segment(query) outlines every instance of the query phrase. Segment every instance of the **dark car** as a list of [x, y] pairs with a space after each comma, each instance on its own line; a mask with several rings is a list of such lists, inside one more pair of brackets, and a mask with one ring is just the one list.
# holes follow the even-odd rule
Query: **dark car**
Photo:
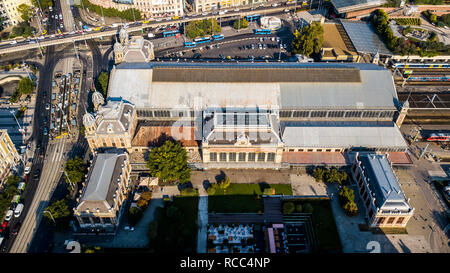
[[21, 223], [19, 221], [14, 227], [12, 230], [12, 235], [17, 235], [21, 227]]
[[39, 178], [40, 174], [40, 169], [36, 169], [33, 174], [33, 179], [37, 180]]
[[201, 54], [197, 53], [193, 55], [194, 60], [195, 59], [199, 59], [201, 56]]

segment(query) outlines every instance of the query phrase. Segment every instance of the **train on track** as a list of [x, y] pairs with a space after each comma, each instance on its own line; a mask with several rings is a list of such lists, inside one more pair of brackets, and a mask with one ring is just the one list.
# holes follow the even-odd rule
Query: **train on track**
[[393, 63], [392, 66], [394, 68], [402, 68], [400, 69], [407, 68], [411, 69], [416, 68], [420, 68], [435, 69], [450, 68], [450, 63]]
[[423, 82], [450, 82], [450, 74], [411, 74], [407, 76], [407, 81], [413, 81], [418, 82], [416, 81]]
[[445, 142], [450, 141], [450, 133], [430, 133], [426, 139], [428, 141], [433, 142], [437, 141], [438, 142]]

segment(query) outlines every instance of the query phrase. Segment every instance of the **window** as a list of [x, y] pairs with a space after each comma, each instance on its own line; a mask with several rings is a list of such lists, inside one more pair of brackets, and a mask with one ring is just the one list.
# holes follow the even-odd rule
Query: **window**
[[95, 224], [97, 224], [101, 223], [100, 220], [100, 218], [98, 217], [92, 217], [93, 220]]
[[269, 161], [273, 162], [275, 158], [275, 153], [268, 153], [267, 157], [267, 161]]
[[386, 218], [384, 217], [379, 217], [377, 221], [378, 226], [379, 225], [382, 225], [385, 221]]
[[345, 116], [346, 118], [361, 117], [362, 113], [362, 111], [349, 111], [347, 112], [346, 112]]
[[309, 115], [310, 111], [293, 111], [293, 117], [309, 117]]
[[91, 224], [90, 217], [81, 217], [81, 219], [84, 225], [85, 224]]
[[210, 153], [210, 161], [213, 162], [217, 161], [217, 153], [213, 152], [214, 153]]
[[399, 217], [396, 222], [396, 224], [403, 224], [403, 220], [404, 222], [405, 217]]
[[223, 162], [227, 161], [227, 154], [225, 153], [220, 153], [220, 161]]
[[109, 217], [105, 217], [107, 218], [103, 218], [104, 225], [105, 224], [111, 224], [112, 221], [111, 220]]
[[280, 117], [282, 118], [291, 117], [292, 113], [292, 111], [286, 110], [282, 111], [280, 111]]
[[246, 158], [246, 153], [241, 152], [240, 154], [239, 152], [239, 161], [241, 162], [245, 162]]
[[320, 117], [321, 118], [326, 117], [327, 113], [327, 111], [311, 111], [311, 116], [312, 118], [316, 117]]
[[345, 112], [343, 111], [329, 111], [328, 113], [328, 117], [343, 117]]
[[387, 223], [388, 224], [392, 224], [394, 222], [395, 218], [396, 217], [389, 217]]
[[249, 153], [248, 156], [248, 161], [255, 161], [255, 153]]
[[258, 153], [258, 161], [260, 162], [264, 162], [265, 160], [265, 153]]
[[236, 153], [229, 153], [229, 161], [235, 162], [236, 160]]

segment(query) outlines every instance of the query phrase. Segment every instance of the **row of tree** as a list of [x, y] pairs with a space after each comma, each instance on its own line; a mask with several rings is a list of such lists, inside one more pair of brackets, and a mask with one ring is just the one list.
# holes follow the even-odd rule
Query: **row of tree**
[[9, 176], [4, 183], [0, 193], [0, 207], [1, 219], [4, 219], [5, 215], [11, 204], [14, 195], [18, 194], [18, 190], [17, 188], [20, 181], [20, 177], [16, 176]]
[[233, 24], [233, 28], [238, 30], [239, 29], [243, 29], [248, 28], [248, 21], [244, 18], [236, 20], [235, 20]]
[[354, 191], [346, 186], [344, 186], [340, 189], [339, 194], [339, 201], [342, 207], [345, 211], [348, 216], [354, 216], [358, 214], [358, 209], [356, 204], [355, 201]]
[[17, 102], [22, 95], [28, 95], [32, 94], [32, 93], [35, 88], [35, 82], [28, 78], [23, 78], [19, 81], [18, 86], [15, 90], [10, 99], [10, 102], [13, 103]]
[[216, 19], [202, 19], [204, 20], [191, 21], [185, 26], [185, 30], [184, 30], [187, 38], [194, 39], [194, 38], [207, 36], [216, 33], [216, 34], [221, 32], [221, 28], [218, 23]]
[[324, 40], [323, 32], [324, 33], [323, 28], [319, 22], [313, 22], [312, 24], [304, 27], [299, 31], [297, 29], [294, 33], [294, 38], [292, 42], [292, 50], [294, 54], [299, 54], [304, 55], [309, 57], [312, 53], [316, 54], [320, 53], [321, 48]]
[[421, 14], [428, 19], [431, 23], [436, 25], [439, 27], [450, 26], [450, 13], [444, 14], [441, 16], [437, 16], [437, 15], [432, 13], [430, 10], [425, 10], [427, 11], [423, 11]]
[[142, 19], [142, 15], [138, 9], [132, 8], [121, 11], [118, 10], [114, 8], [103, 8], [100, 6], [92, 4], [89, 0], [82, 0], [82, 4], [78, 5], [75, 5], [76, 7], [81, 8], [86, 8], [90, 11], [94, 12], [97, 14], [101, 16], [110, 17], [118, 17], [124, 19], [128, 21], [137, 21]]
[[390, 50], [396, 54], [407, 55], [434, 56], [441, 54], [446, 55], [450, 54], [450, 45], [446, 45], [441, 42], [439, 42], [435, 39], [425, 41], [413, 40], [414, 39], [397, 38], [390, 27], [389, 16], [385, 11], [381, 9], [377, 9], [374, 13], [372, 19], [372, 23], [377, 33], [381, 38]]
[[335, 168], [327, 169], [329, 168], [316, 167], [318, 168], [314, 168], [313, 173], [313, 177], [319, 182], [336, 183], [336, 182], [340, 184], [346, 183], [348, 179], [348, 176], [346, 171], [339, 171]]
[[314, 208], [310, 203], [306, 203], [302, 205], [301, 203], [294, 204], [294, 202], [288, 201], [289, 202], [284, 202], [283, 205], [282, 210], [283, 208], [283, 214], [299, 213], [313, 213], [314, 209]]

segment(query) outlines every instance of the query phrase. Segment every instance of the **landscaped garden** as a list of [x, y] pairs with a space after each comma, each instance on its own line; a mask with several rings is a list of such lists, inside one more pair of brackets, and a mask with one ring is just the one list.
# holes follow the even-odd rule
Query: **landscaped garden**
[[312, 215], [313, 224], [319, 245], [318, 249], [313, 249], [313, 251], [326, 252], [340, 252], [342, 248], [333, 214], [332, 211], [330, 201], [329, 199], [293, 199], [295, 200], [283, 201], [283, 210], [288, 202], [293, 204], [288, 207], [292, 207], [296, 208], [290, 213], [283, 213], [286, 215], [294, 215], [298, 213], [311, 213]]
[[165, 253], [169, 252], [182, 253], [196, 253], [196, 245], [198, 228], [196, 224], [198, 212], [198, 197], [175, 197], [172, 202], [168, 201], [164, 202], [164, 207], [157, 207], [156, 216], [154, 221], [150, 223], [148, 234], [150, 242], [149, 245], [150, 252], [161, 252]]
[[419, 18], [393, 18], [397, 24], [402, 26], [405, 25], [416, 25], [420, 26], [421, 24], [421, 19]]
[[436, 34], [430, 33], [426, 39], [418, 39], [411, 37], [396, 37], [393, 32], [390, 26], [391, 23], [388, 15], [383, 9], [377, 9], [372, 18], [372, 23], [377, 33], [389, 49], [395, 54], [406, 55], [433, 56], [450, 54], [450, 46], [438, 41]]
[[265, 194], [288, 195], [292, 195], [292, 189], [290, 184], [270, 184], [265, 183], [253, 184], [245, 184], [231, 183], [224, 188], [220, 183], [214, 184], [208, 189], [208, 206], [209, 212], [224, 213], [258, 213], [263, 211], [263, 202], [261, 195]]

